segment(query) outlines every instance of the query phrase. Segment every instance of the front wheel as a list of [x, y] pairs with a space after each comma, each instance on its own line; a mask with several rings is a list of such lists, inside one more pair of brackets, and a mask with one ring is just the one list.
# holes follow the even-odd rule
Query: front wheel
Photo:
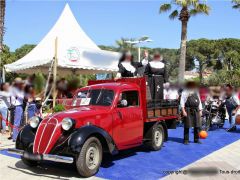
[[209, 130], [211, 126], [211, 116], [210, 115], [206, 115], [203, 117], [202, 126], [202, 130], [209, 131]]
[[91, 138], [87, 139], [82, 147], [82, 148], [76, 161], [76, 166], [79, 174], [84, 177], [90, 177], [96, 174], [98, 171], [102, 161], [102, 147], [101, 143], [98, 138], [94, 137], [89, 137]]
[[146, 146], [152, 150], [156, 151], [160, 150], [163, 145], [164, 139], [165, 137], [164, 133], [164, 129], [162, 125], [160, 124], [156, 124], [152, 126], [148, 131], [146, 135], [149, 139], [150, 137], [150, 141], [147, 141], [145, 144]]

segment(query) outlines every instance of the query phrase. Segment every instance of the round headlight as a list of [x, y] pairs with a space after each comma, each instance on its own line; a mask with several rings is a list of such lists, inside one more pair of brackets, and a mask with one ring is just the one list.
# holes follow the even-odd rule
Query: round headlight
[[36, 116], [33, 116], [33, 117], [29, 119], [29, 123], [32, 128], [37, 128], [38, 125], [40, 121], [40, 118]]
[[62, 128], [67, 131], [72, 128], [74, 122], [73, 121], [71, 118], [64, 118], [62, 122]]

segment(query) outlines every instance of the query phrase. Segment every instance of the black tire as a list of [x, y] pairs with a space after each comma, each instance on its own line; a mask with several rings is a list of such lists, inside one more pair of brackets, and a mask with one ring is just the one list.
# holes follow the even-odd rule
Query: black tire
[[209, 130], [211, 126], [211, 122], [210, 118], [212, 117], [205, 115], [207, 116], [203, 117], [204, 118], [202, 124], [202, 130], [209, 131]]
[[30, 167], [34, 167], [38, 165], [39, 164], [38, 161], [29, 160], [25, 158], [22, 156], [21, 155], [21, 160], [22, 160], [24, 164]]
[[209, 131], [209, 130], [211, 127], [211, 120], [208, 118], [206, 122], [206, 129], [204, 130], [208, 131]]
[[150, 140], [147, 140], [145, 143], [145, 145], [149, 148], [154, 151], [157, 151], [161, 149], [162, 148], [165, 137], [165, 134], [163, 126], [160, 124], [156, 124], [154, 125], [150, 128], [146, 134], [146, 138], [149, 139], [150, 137]]
[[[101, 143], [98, 138], [94, 137], [91, 137], [87, 139], [82, 147], [82, 148], [77, 159], [76, 160], [76, 167], [79, 174], [83, 177], [90, 177], [96, 174], [98, 171], [102, 161], [102, 147]], [[90, 162], [91, 160], [96, 162], [91, 163], [93, 164], [92, 166]]]
[[223, 128], [224, 124], [220, 124], [219, 127], [219, 128]]

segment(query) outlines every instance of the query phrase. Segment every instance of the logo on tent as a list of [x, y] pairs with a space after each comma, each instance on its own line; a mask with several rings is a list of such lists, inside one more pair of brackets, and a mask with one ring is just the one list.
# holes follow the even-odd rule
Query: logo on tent
[[80, 59], [80, 50], [79, 52], [78, 48], [74, 47], [72, 47], [68, 49], [67, 52], [67, 59], [71, 62], [78, 62]]

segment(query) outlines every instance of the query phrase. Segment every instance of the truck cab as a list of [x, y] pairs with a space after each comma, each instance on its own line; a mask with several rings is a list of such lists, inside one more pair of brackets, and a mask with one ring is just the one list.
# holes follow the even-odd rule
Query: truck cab
[[36, 165], [43, 160], [68, 163], [75, 163], [80, 176], [89, 177], [97, 173], [102, 161], [103, 152], [108, 152], [113, 155], [118, 153], [121, 150], [127, 149], [144, 144], [153, 150], [160, 150], [165, 140], [167, 140], [167, 129], [173, 127], [178, 117], [175, 104], [168, 102], [164, 104], [147, 100], [146, 82], [145, 78], [126, 78], [128, 79], [97, 81], [90, 81], [89, 85], [78, 90], [73, 98], [71, 108], [65, 111], [53, 114], [43, 119], [39, 117], [34, 117], [28, 121], [31, 122], [21, 130], [16, 141], [16, 148], [9, 149], [9, 153], [20, 154], [24, 163], [30, 166]]
[[[95, 122], [96, 118], [91, 121], [88, 120], [84, 123], [90, 123], [96, 126], [106, 130], [113, 139], [118, 149], [120, 150], [136, 146], [142, 143], [143, 135], [143, 110], [141, 98], [141, 93], [140, 89], [136, 84], [132, 83], [102, 83], [99, 84], [88, 86], [79, 90], [76, 97], [73, 101], [73, 106], [78, 107], [82, 107], [89, 108], [93, 107], [102, 110], [101, 115], [101, 121], [96, 121]], [[103, 111], [107, 111], [106, 115], [107, 117], [103, 117]]]

